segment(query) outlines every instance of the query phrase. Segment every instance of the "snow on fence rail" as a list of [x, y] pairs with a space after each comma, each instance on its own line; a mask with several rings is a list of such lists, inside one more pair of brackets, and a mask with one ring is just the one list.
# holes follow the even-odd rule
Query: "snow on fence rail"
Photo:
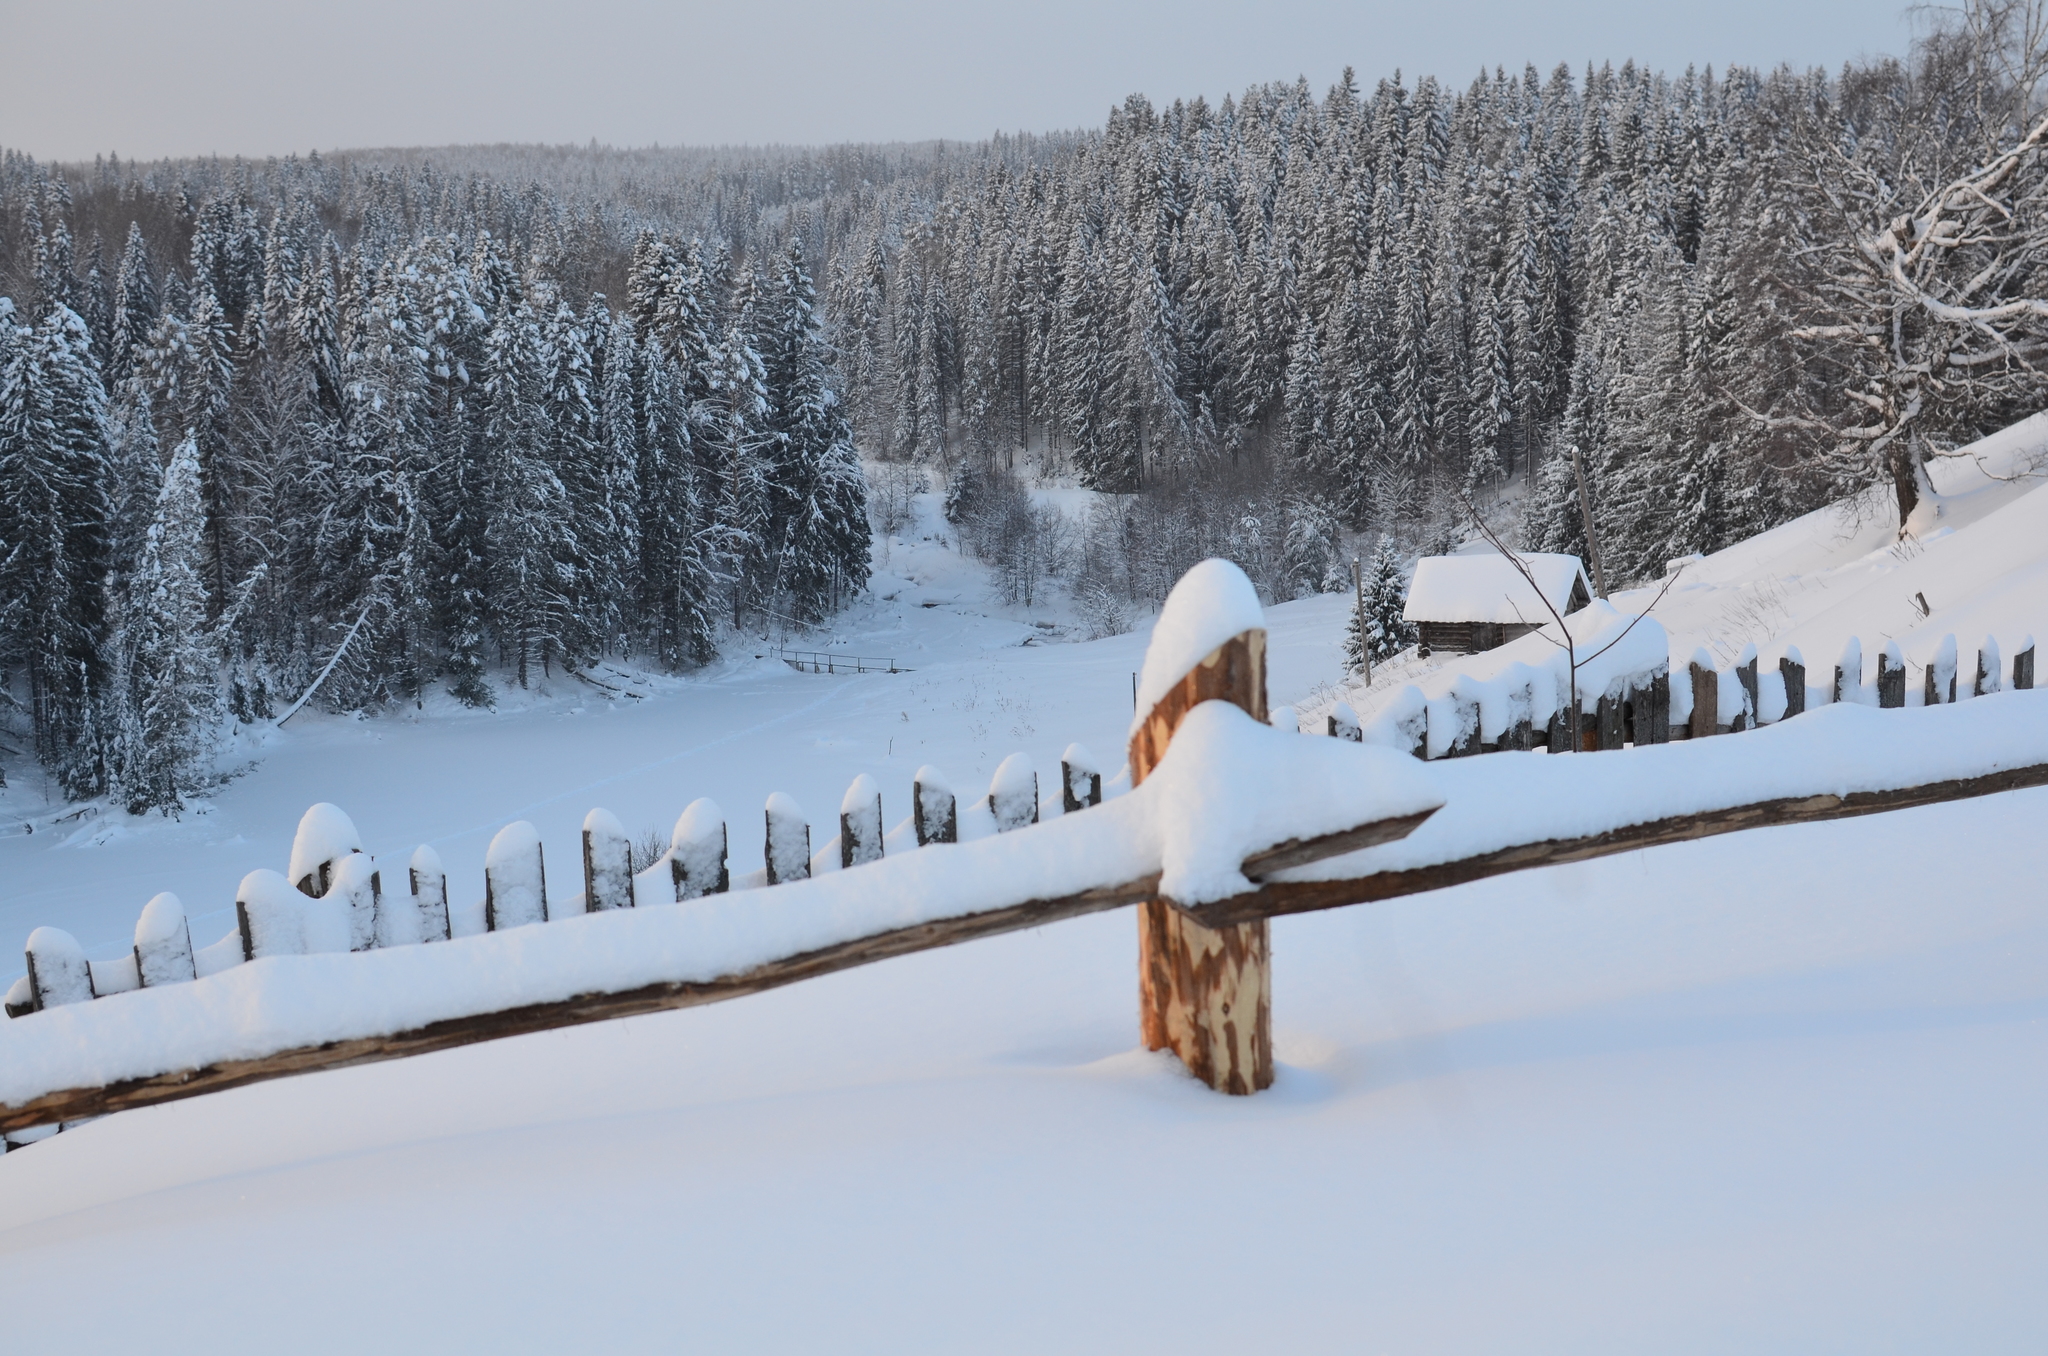
[[[1760, 670], [1756, 646], [1747, 646], [1733, 666], [1723, 669], [1701, 648], [1681, 668], [1671, 663], [1664, 629], [1645, 617], [1631, 634], [1577, 673], [1577, 746], [1580, 751], [1617, 750], [1754, 730], [1829, 703], [1853, 703], [1888, 709], [1907, 706], [1906, 666], [1896, 643], [1878, 649], [1873, 678], [1866, 683], [1862, 642], [1850, 638], [1826, 688], [1808, 689], [1804, 656], [1790, 646], [1774, 671]], [[1572, 747], [1573, 712], [1568, 661], [1561, 650], [1548, 665], [1513, 663], [1489, 679], [1455, 674], [1446, 692], [1432, 699], [1415, 686], [1403, 687], [1367, 722], [1341, 701], [1325, 716], [1322, 734], [1401, 749], [1423, 760], [1538, 748], [1561, 752]], [[2035, 685], [2035, 643], [2027, 636], [2006, 671], [1995, 639], [1987, 637], [1966, 677], [1957, 667], [1956, 637], [1945, 636], [1923, 674], [1922, 705], [1933, 706]], [[1596, 650], [1633, 619], [1608, 608], [1608, 615], [1593, 617], [1579, 647]]]
[[[1271, 1082], [1269, 918], [1424, 891], [1481, 877], [1747, 828], [1843, 817], [2048, 784], [2048, 697], [2001, 686], [1996, 652], [1977, 664], [1976, 700], [1891, 718], [1848, 698], [1747, 741], [1666, 743], [1632, 758], [1417, 762], [1408, 752], [1467, 753], [1538, 728], [1540, 682], [1510, 670], [1492, 690], [1456, 690], [1408, 714], [1449, 723], [1392, 749], [1346, 739], [1305, 739], [1266, 723], [1263, 622], [1249, 584], [1232, 566], [1206, 561], [1177, 586], [1153, 633], [1129, 741], [1130, 791], [1107, 799], [1099, 765], [1077, 745], [1063, 755], [1059, 796], [1041, 802], [1037, 773], [1020, 754], [1003, 761], [984, 796], [964, 808], [935, 768], [917, 770], [908, 817], [885, 834], [881, 788], [863, 774], [841, 800], [837, 836], [814, 852], [807, 817], [788, 795], [768, 798], [763, 866], [734, 872], [724, 812], [708, 798], [690, 803], [658, 859], [641, 866], [614, 815], [593, 809], [581, 830], [582, 894], [557, 903], [547, 896], [541, 838], [524, 821], [504, 827], [485, 853], [483, 900], [453, 908], [446, 871], [431, 847], [381, 862], [367, 855], [347, 815], [321, 804], [303, 816], [286, 873], [251, 871], [237, 891], [237, 930], [195, 949], [178, 899], [160, 893], [143, 909], [130, 955], [95, 963], [67, 933], [39, 927], [0, 1028], [0, 1129], [15, 1146], [79, 1119], [292, 1074], [405, 1056], [538, 1030], [713, 1002], [895, 956], [1139, 903], [1143, 1033], [1218, 1090], [1248, 1094]], [[1733, 705], [1703, 664], [1687, 674], [1694, 711], [1768, 711], [1750, 654], [1738, 668]], [[1625, 654], [1590, 692], [1598, 702], [1654, 690], [1654, 669]], [[1896, 705], [1898, 664], [1880, 660], [1877, 704]], [[1835, 691], [1862, 693], [1860, 656], [1841, 665]], [[2011, 687], [2032, 686], [2029, 644]]]

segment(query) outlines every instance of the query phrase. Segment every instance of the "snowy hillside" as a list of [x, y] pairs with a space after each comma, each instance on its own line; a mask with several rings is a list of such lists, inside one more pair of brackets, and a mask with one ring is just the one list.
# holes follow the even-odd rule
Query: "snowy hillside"
[[[1674, 668], [1702, 646], [1726, 668], [1752, 643], [1768, 670], [1788, 648], [1797, 648], [1809, 667], [1809, 685], [1824, 687], [1847, 641], [1860, 638], [1868, 661], [1888, 641], [1898, 643], [1907, 663], [1907, 704], [1920, 704], [1922, 670], [1948, 635], [1955, 635], [1966, 669], [1987, 636], [2008, 659], [2028, 636], [2048, 636], [2048, 413], [2032, 417], [1930, 466], [1935, 493], [1916, 510], [1913, 533], [1900, 542], [1890, 493], [1876, 491], [1813, 513], [1686, 566], [1652, 614], [1667, 630]], [[1485, 677], [1515, 662], [1542, 663], [1554, 653], [1552, 644], [1533, 635], [1481, 655], [1388, 664], [1368, 688], [1348, 683], [1303, 705], [1313, 719], [1342, 698], [1367, 719], [1410, 682], [1434, 696], [1459, 672]], [[1617, 592], [1611, 600], [1624, 614], [1642, 611], [1657, 597], [1653, 587]]]
[[[1120, 912], [900, 960], [747, 999], [242, 1089], [97, 1121], [0, 1160], [0, 1307], [17, 1342], [242, 1351], [468, 1350], [1617, 1352], [2031, 1350], [2041, 1343], [2043, 1058], [2048, 1056], [2048, 847], [2036, 831], [2048, 790], [1864, 819], [1730, 836], [1274, 923], [1277, 1086], [1251, 1099], [1218, 1098], [1137, 1045], [1133, 919]], [[231, 928], [233, 884], [254, 865], [284, 866], [300, 811], [316, 799], [341, 803], [375, 852], [433, 843], [461, 901], [480, 893], [484, 844], [515, 817], [567, 845], [588, 807], [605, 805], [635, 832], [709, 793], [730, 812], [735, 867], [759, 861], [763, 798], [790, 791], [823, 827], [855, 774], [877, 779], [891, 823], [905, 813], [911, 770], [934, 762], [970, 797], [1015, 749], [1049, 769], [1072, 739], [1118, 763], [1145, 635], [1064, 644], [1065, 616], [990, 607], [981, 569], [939, 545], [930, 501], [920, 527], [879, 553], [875, 593], [818, 645], [897, 660], [914, 673], [828, 677], [743, 658], [698, 681], [621, 676], [639, 700], [559, 680], [523, 707], [360, 722], [307, 714], [254, 752], [250, 769], [188, 819], [50, 821], [37, 806], [0, 802], [37, 832], [0, 837], [0, 938], [63, 925], [96, 957], [119, 953], [143, 899], [177, 890], [204, 942]], [[1916, 661], [1946, 632], [2048, 630], [2036, 494], [2026, 484], [1937, 478], [1946, 515], [1915, 553], [1889, 550], [1889, 528], [1795, 524], [1703, 563], [1659, 610], [1680, 645], [1796, 642], [1821, 664], [1848, 634], [1896, 637]], [[1269, 608], [1273, 701], [1307, 704], [1338, 673], [1343, 597]], [[1934, 609], [1918, 630], [1880, 610], [1919, 590]], [[575, 893], [573, 856], [550, 855], [552, 889]]]

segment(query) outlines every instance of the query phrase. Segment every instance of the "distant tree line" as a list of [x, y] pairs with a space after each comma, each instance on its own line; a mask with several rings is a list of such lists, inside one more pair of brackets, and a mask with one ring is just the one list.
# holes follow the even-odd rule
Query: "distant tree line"
[[[1348, 584], [1350, 556], [1369, 541], [1382, 593], [1388, 561], [1455, 543], [1476, 506], [1531, 549], [1588, 553], [1579, 469], [1609, 581], [1627, 584], [1874, 483], [1907, 515], [1924, 492], [1926, 461], [2041, 406], [2048, 353], [2048, 130], [2040, 127], [2048, 0], [1971, 0], [1932, 19], [1909, 55], [1827, 71], [1494, 70], [1456, 91], [1431, 80], [1262, 85], [1220, 103], [1125, 101], [1099, 130], [963, 144], [707, 151], [492, 147], [282, 159], [51, 166], [0, 156], [0, 698], [70, 795], [114, 790], [135, 806], [174, 804], [217, 721], [261, 719], [311, 689], [337, 709], [410, 697], [434, 681], [485, 702], [493, 684], [621, 653], [682, 667], [710, 657], [722, 626], [817, 620], [867, 578], [864, 455], [890, 467], [883, 518], [901, 528], [912, 481], [944, 489], [957, 534], [1016, 602], [1061, 579], [1103, 632], [1118, 629], [1203, 556], [1229, 556], [1274, 600]], [[1027, 481], [1070, 478], [1104, 493], [1078, 522], [1032, 505]]]

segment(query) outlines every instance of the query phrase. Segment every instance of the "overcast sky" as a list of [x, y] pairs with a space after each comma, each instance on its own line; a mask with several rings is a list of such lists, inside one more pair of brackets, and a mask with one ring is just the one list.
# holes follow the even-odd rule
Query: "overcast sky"
[[1159, 103], [1303, 75], [1321, 93], [1349, 63], [1366, 86], [1397, 68], [1465, 83], [1483, 66], [1633, 59], [1676, 72], [1688, 64], [1826, 65], [1906, 47], [1904, 6], [1879, 0], [1576, 0], [1570, 3], [1284, 0], [1249, 5], [1222, 0], [1030, 0], [1004, 5], [942, 0], [683, 0], [319, 0], [0, 0], [8, 59], [0, 76], [0, 143], [49, 159], [207, 154], [256, 156], [332, 148], [504, 141], [651, 144], [982, 138], [992, 132], [1100, 125], [1110, 104], [1137, 90]]

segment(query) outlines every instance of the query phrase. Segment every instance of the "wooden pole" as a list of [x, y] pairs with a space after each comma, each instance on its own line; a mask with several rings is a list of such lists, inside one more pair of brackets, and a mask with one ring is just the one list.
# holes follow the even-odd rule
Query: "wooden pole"
[[1571, 448], [1578, 495], [1596, 587], [1600, 598], [1605, 599], [1608, 595], [1604, 579], [1604, 571], [1598, 546], [1594, 520], [1587, 481], [1579, 448], [1575, 443]]
[[[1269, 925], [1262, 919], [1216, 928], [1205, 927], [1156, 897], [1139, 906], [1140, 1019], [1147, 1049], [1171, 1049], [1197, 1078], [1226, 1094], [1245, 1095], [1271, 1086], [1274, 1075], [1271, 1030]], [[1134, 787], [1158, 766], [1180, 721], [1202, 700], [1230, 701], [1261, 722], [1266, 718], [1265, 632], [1258, 628], [1237, 635], [1209, 655], [1158, 701], [1130, 741], [1129, 760]]]
[[1359, 639], [1362, 670], [1365, 681], [1370, 685], [1371, 677], [1370, 643], [1366, 633], [1362, 581], [1362, 559], [1355, 556], [1353, 562], [1355, 597], [1355, 626]]

